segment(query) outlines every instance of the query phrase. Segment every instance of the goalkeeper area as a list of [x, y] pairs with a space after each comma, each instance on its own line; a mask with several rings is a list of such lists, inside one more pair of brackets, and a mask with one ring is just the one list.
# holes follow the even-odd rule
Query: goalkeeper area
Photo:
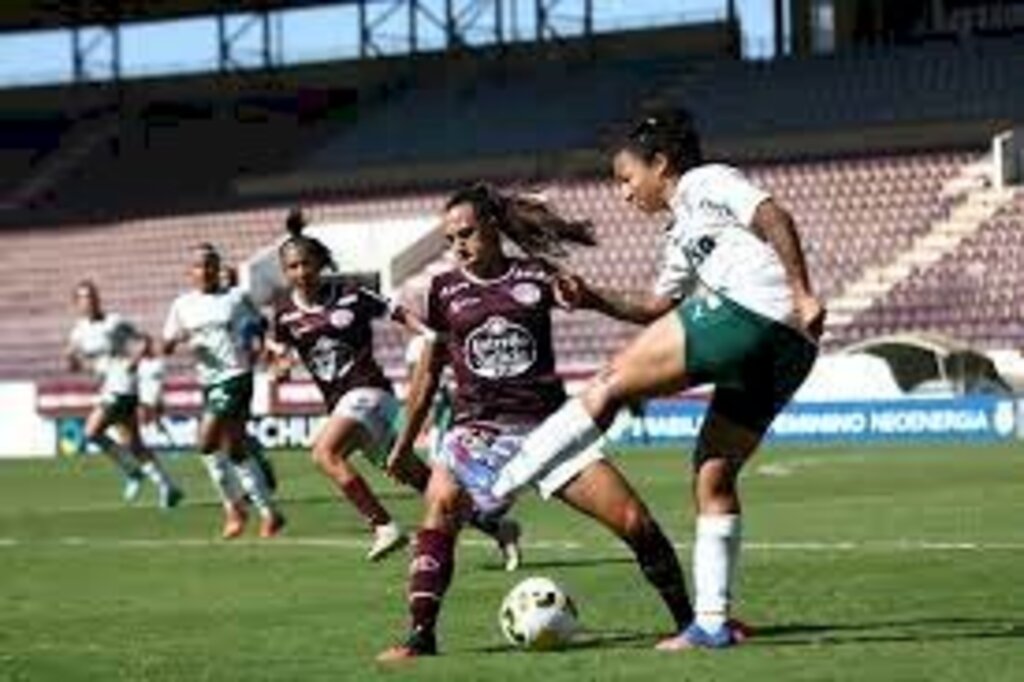
[[[354, 511], [334, 500], [302, 452], [280, 452], [273, 456], [282, 479], [282, 505], [291, 522], [287, 534], [270, 542], [253, 539], [226, 543], [212, 537], [209, 520], [216, 505], [197, 456], [169, 458], [169, 466], [192, 494], [181, 509], [161, 513], [145, 498], [132, 507], [114, 503], [109, 464], [96, 457], [0, 464], [5, 491], [0, 507], [0, 680], [369, 680], [513, 680], [662, 680], [1017, 680], [1024, 665], [1024, 525], [1024, 494], [1019, 445], [768, 447], [751, 462], [743, 479], [747, 525], [736, 614], [754, 628], [754, 638], [726, 655], [703, 651], [672, 655], [650, 649], [672, 626], [623, 546], [595, 524], [561, 506], [526, 495], [515, 511], [524, 528], [525, 565], [515, 574], [504, 573], [487, 537], [465, 532], [458, 552], [457, 573], [439, 631], [444, 655], [397, 671], [381, 669], [372, 659], [404, 625], [407, 557], [401, 553], [378, 565], [364, 561], [366, 533]], [[527, 575], [548, 575], [567, 587], [579, 605], [584, 634], [565, 652], [533, 654], [510, 651], [497, 627], [497, 609], [508, 588]], [[687, 450], [646, 448], [621, 450], [615, 458], [675, 543], [688, 575], [692, 531]], [[380, 476], [371, 476], [400, 521], [413, 528], [421, 514], [421, 500]]]

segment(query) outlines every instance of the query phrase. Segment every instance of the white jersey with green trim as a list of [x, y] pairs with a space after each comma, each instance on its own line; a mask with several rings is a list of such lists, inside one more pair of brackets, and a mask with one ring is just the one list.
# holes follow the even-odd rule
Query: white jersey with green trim
[[699, 285], [728, 298], [740, 305], [767, 318], [788, 324], [793, 324], [794, 310], [792, 295], [781, 260], [771, 245], [757, 236], [751, 229], [755, 211], [770, 195], [752, 183], [736, 168], [720, 164], [708, 164], [691, 169], [681, 177], [670, 205], [674, 220], [668, 232], [662, 265], [654, 289], [656, 295], [683, 299]]
[[248, 344], [252, 339], [246, 332], [246, 325], [258, 316], [258, 312], [246, 293], [238, 287], [229, 290], [210, 293], [195, 291], [186, 292], [176, 298], [172, 305], [164, 326], [163, 337], [165, 341], [187, 342], [196, 359], [199, 382], [205, 386], [217, 384], [252, 371], [252, 354]]
[[137, 394], [137, 380], [136, 373], [131, 365], [130, 341], [140, 338], [140, 334], [134, 326], [119, 314], [106, 314], [101, 320], [79, 319], [70, 333], [70, 346], [75, 353], [87, 362], [90, 368], [102, 381], [100, 392], [102, 397]]

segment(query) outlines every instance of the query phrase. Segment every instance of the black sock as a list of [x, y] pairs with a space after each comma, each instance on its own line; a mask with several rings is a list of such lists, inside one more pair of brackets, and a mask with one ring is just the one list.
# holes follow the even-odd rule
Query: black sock
[[651, 521], [632, 537], [625, 540], [633, 551], [637, 561], [647, 581], [656, 589], [675, 621], [677, 629], [682, 630], [692, 622], [694, 614], [687, 590], [685, 580], [673, 547], [656, 522]]

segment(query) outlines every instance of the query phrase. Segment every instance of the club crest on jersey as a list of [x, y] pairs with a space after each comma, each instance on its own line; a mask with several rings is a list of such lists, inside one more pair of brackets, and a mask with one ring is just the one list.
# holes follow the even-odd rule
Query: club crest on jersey
[[350, 310], [342, 308], [331, 311], [329, 318], [330, 324], [337, 329], [343, 329], [349, 326], [354, 321], [354, 313]]
[[511, 290], [512, 297], [519, 303], [525, 306], [532, 306], [540, 302], [542, 295], [541, 289], [535, 284], [528, 282], [523, 282], [515, 285]]
[[467, 336], [465, 343], [465, 356], [468, 367], [478, 376], [488, 379], [495, 379], [518, 376], [528, 371], [536, 360], [537, 353], [536, 342], [526, 328], [499, 316], [493, 316]]

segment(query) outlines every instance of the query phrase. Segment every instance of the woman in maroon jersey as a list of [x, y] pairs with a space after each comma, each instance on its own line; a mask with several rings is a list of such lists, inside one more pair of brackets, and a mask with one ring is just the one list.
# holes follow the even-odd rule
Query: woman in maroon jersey
[[[555, 370], [550, 313], [560, 303], [559, 275], [542, 256], [565, 256], [564, 243], [594, 245], [591, 223], [563, 219], [538, 200], [503, 194], [483, 184], [456, 193], [446, 204], [443, 222], [446, 238], [460, 267], [433, 279], [427, 299], [426, 324], [439, 335], [422, 358], [409, 398], [409, 418], [389, 458], [389, 469], [399, 475], [412, 462], [411, 449], [446, 361], [452, 364], [455, 377], [455, 420], [433, 462], [424, 515], [410, 569], [408, 596], [411, 625], [406, 641], [381, 653], [378, 660], [391, 661], [436, 653], [435, 624], [453, 572], [455, 543], [467, 511], [475, 506], [498, 517], [510, 508], [513, 500], [493, 498], [489, 489], [500, 470], [518, 450], [523, 436], [566, 401], [566, 393]], [[599, 449], [593, 448], [547, 472], [537, 485], [542, 498], [554, 497], [605, 525], [632, 549], [648, 581], [657, 589], [678, 627], [691, 621], [692, 612], [680, 567], [673, 548], [642, 501]], [[526, 252], [526, 258], [510, 258], [501, 247], [504, 236]]]
[[[295, 351], [320, 389], [330, 416], [311, 448], [314, 462], [369, 523], [375, 537], [366, 557], [375, 562], [408, 543], [408, 539], [348, 458], [358, 450], [368, 459], [382, 468], [395, 435], [394, 423], [400, 408], [391, 384], [373, 356], [372, 320], [387, 316], [419, 334], [426, 329], [402, 308], [357, 283], [322, 276], [327, 269], [335, 269], [330, 251], [321, 241], [303, 234], [305, 221], [301, 213], [293, 210], [286, 224], [290, 235], [279, 247], [280, 265], [291, 287], [290, 297], [275, 311], [272, 349], [279, 375], [289, 369], [289, 350]], [[518, 565], [518, 526], [510, 520], [503, 523], [484, 524], [481, 529], [494, 537], [505, 556], [507, 569]], [[402, 481], [422, 492], [429, 479], [429, 469], [420, 460], [410, 461]]]

